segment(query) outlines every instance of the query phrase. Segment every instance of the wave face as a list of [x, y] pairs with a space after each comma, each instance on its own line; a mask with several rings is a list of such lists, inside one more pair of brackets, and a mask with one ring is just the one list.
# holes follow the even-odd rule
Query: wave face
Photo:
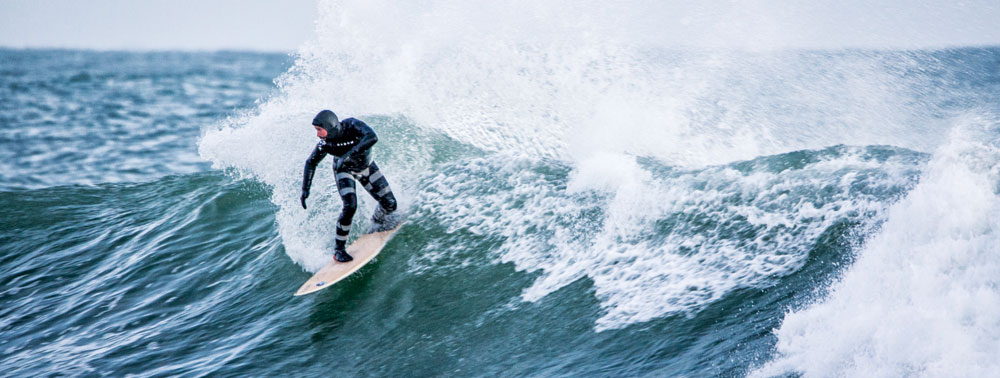
[[273, 212], [260, 187], [235, 182], [215, 172], [165, 177], [145, 184], [104, 184], [93, 187], [72, 186], [6, 191], [0, 196], [3, 256], [0, 275], [3, 343], [1, 356], [6, 375], [21, 376], [64, 374], [76, 375], [185, 374], [212, 371], [238, 355], [238, 345], [252, 341], [266, 327], [251, 325], [271, 316], [266, 306], [255, 306], [246, 293], [254, 287], [266, 286], [280, 242], [272, 230]]
[[[0, 201], [4, 252], [0, 272], [4, 366], [13, 375], [57, 374], [278, 374], [289, 371], [322, 376], [333, 362], [344, 375], [434, 375], [471, 370], [470, 375], [621, 372], [641, 374], [675, 371], [677, 363], [687, 364], [681, 372], [739, 373], [759, 350], [746, 347], [762, 340], [757, 327], [746, 327], [746, 315], [776, 325], [790, 294], [812, 287], [812, 280], [830, 275], [826, 263], [839, 261], [884, 214], [886, 206], [912, 186], [927, 155], [897, 148], [838, 146], [816, 151], [801, 151], [701, 169], [682, 170], [642, 158], [637, 168], [676, 200], [635, 215], [627, 211], [647, 201], [624, 189], [595, 192], [572, 189], [584, 178], [563, 162], [469, 157], [440, 164], [442, 174], [425, 178], [432, 184], [419, 193], [408, 222], [376, 263], [343, 284], [303, 300], [289, 296], [309, 275], [291, 261], [280, 233], [272, 191], [253, 180], [236, 180], [217, 172], [167, 176], [147, 183], [7, 190]], [[703, 354], [704, 348], [690, 345], [701, 330], [721, 342], [709, 349], [721, 359], [737, 350], [740, 362], [714, 367], [702, 365], [686, 353]], [[659, 354], [643, 362], [622, 365], [631, 354]], [[513, 365], [511, 355], [526, 354]]]
[[[0, 363], [11, 375], [427, 376], [906, 376], [989, 375], [998, 349], [996, 263], [1000, 122], [1000, 48], [922, 51], [784, 50], [755, 45], [740, 49], [670, 47], [658, 27], [671, 6], [588, 2], [496, 4], [437, 1], [410, 3], [341, 1], [320, 3], [316, 34], [293, 58], [264, 54], [117, 53], [3, 50], [0, 112], [0, 302]], [[368, 122], [380, 135], [374, 153], [410, 219], [377, 259], [341, 284], [308, 297], [292, 298], [293, 291], [330, 258], [339, 203], [328, 160], [317, 171], [308, 212], [298, 204], [302, 166], [316, 140], [309, 122], [323, 108]], [[355, 231], [365, 229], [375, 201], [363, 194]]]

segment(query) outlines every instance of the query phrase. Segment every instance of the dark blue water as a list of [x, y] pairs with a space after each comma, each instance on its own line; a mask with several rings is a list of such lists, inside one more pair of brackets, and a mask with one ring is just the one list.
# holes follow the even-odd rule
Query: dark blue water
[[[573, 146], [618, 143], [588, 129], [568, 131], [565, 145], [539, 141], [530, 149], [508, 149], [510, 138], [533, 142], [534, 128], [493, 130], [494, 124], [468, 115], [469, 128], [425, 123], [422, 113], [363, 112], [357, 96], [321, 86], [324, 74], [308, 56], [243, 53], [145, 53], [31, 50], [0, 50], [0, 365], [9, 376], [703, 376], [790, 375], [907, 376], [987, 375], [995, 367], [997, 291], [1000, 141], [1000, 48], [913, 52], [796, 52], [741, 56], [745, 80], [715, 94], [702, 92], [676, 113], [690, 116], [684, 135], [703, 133], [719, 144], [654, 144], [663, 128], [646, 125], [647, 139], [628, 144], [624, 152], [576, 153]], [[308, 212], [297, 207], [301, 167], [315, 138], [307, 122], [321, 105], [312, 96], [329, 90], [328, 105], [365, 120], [381, 135], [375, 155], [399, 194], [410, 219], [377, 259], [344, 282], [308, 297], [291, 295], [329, 255], [339, 205], [326, 161], [318, 173]], [[889, 101], [853, 87], [860, 100], [839, 103], [814, 91], [811, 83], [847, 80], [859, 62], [879, 67], [876, 86], [906, 89], [907, 96]], [[699, 54], [668, 53], [650, 67], [682, 68]], [[880, 114], [906, 122], [873, 132], [862, 114]], [[364, 197], [358, 229], [363, 229], [374, 201]], [[855, 144], [875, 134], [900, 143]], [[782, 141], [794, 118], [801, 133]], [[799, 62], [781, 67], [754, 64], [778, 60]], [[769, 131], [772, 144], [747, 133]], [[699, 159], [705, 145], [720, 148]], [[467, 105], [452, 97], [455, 113]]]
[[5, 188], [33, 188], [71, 184], [90, 185], [109, 182], [141, 182], [165, 175], [201, 172], [207, 169], [205, 162], [197, 156], [196, 143], [201, 130], [224, 118], [252, 108], [255, 102], [268, 96], [274, 89], [273, 79], [290, 66], [293, 59], [283, 54], [212, 53], [198, 54], [164, 52], [160, 53], [93, 52], [50, 50], [5, 50], [0, 53], [2, 84], [0, 91], [3, 127], [0, 139], [5, 147], [0, 153], [0, 184]]

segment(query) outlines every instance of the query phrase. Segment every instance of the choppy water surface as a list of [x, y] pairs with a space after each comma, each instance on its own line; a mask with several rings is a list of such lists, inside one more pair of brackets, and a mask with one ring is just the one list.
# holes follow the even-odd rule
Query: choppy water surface
[[0, 113], [4, 126], [0, 131], [0, 185], [5, 188], [34, 188], [71, 184], [90, 185], [109, 182], [141, 182], [165, 175], [201, 172], [208, 168], [198, 156], [195, 147], [202, 129], [217, 123], [220, 119], [247, 111], [259, 100], [267, 97], [274, 89], [273, 79], [292, 63], [291, 57], [282, 54], [214, 53], [143, 53], [42, 50], [31, 51], [3, 50], [0, 54], [0, 75], [2, 79]]

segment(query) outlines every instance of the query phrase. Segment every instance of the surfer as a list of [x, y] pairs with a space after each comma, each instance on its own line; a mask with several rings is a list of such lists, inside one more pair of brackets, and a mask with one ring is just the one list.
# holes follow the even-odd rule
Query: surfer
[[343, 203], [336, 230], [334, 258], [340, 262], [347, 262], [354, 259], [346, 251], [346, 242], [357, 207], [357, 200], [355, 179], [360, 182], [365, 189], [379, 204], [373, 215], [373, 229], [377, 230], [392, 229], [398, 221], [390, 215], [397, 209], [397, 204], [387, 180], [371, 157], [371, 148], [379, 140], [373, 129], [363, 122], [354, 118], [348, 118], [341, 121], [332, 110], [323, 110], [314, 117], [312, 123], [320, 140], [306, 162], [303, 177], [301, 200], [302, 207], [306, 210], [306, 203], [317, 164], [328, 154], [333, 155], [335, 159], [333, 165], [338, 191]]

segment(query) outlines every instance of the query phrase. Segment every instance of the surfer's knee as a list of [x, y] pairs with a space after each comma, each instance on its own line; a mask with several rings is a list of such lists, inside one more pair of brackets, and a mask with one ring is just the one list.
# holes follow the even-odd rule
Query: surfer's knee
[[352, 194], [343, 197], [343, 202], [344, 210], [352, 212], [356, 211], [357, 207], [357, 200], [356, 195]]
[[348, 218], [352, 218], [357, 209], [357, 198], [354, 193], [350, 193], [342, 196], [343, 204], [343, 208], [342, 212], [344, 217]]

